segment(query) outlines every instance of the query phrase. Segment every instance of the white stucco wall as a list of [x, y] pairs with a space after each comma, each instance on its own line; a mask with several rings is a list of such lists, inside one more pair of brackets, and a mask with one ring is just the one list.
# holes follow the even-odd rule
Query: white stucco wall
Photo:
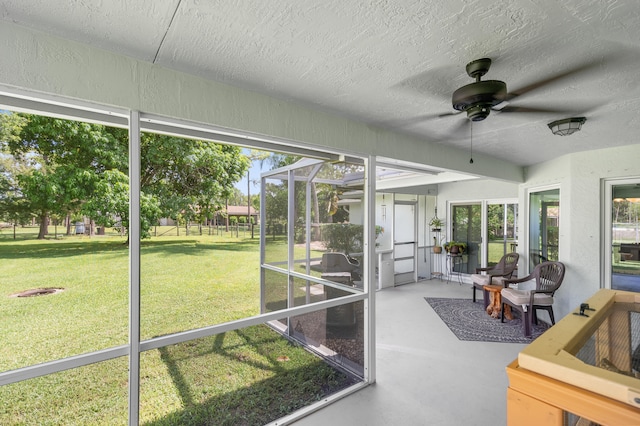
[[487, 199], [494, 199], [517, 198], [519, 186], [515, 183], [488, 179], [479, 179], [470, 181], [448, 183], [439, 185], [438, 192], [438, 209], [444, 213], [446, 206], [446, 201], [467, 201]]
[[[601, 281], [603, 246], [602, 236], [603, 228], [601, 183], [604, 178], [640, 177], [640, 144], [623, 147], [597, 150], [564, 156], [553, 161], [529, 167], [526, 171], [526, 183], [520, 187], [520, 205], [524, 206], [529, 191], [549, 186], [558, 185], [560, 189], [560, 237], [559, 258], [567, 267], [565, 279], [557, 295], [554, 310], [558, 319], [568, 314], [594, 293], [601, 287]], [[525, 216], [520, 215], [520, 230], [528, 230]]]

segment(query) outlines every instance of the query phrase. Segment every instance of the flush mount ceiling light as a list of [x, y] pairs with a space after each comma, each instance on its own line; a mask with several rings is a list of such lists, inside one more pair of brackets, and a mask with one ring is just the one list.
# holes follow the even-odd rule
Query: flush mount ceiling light
[[582, 125], [586, 121], [586, 117], [574, 117], [566, 119], [558, 120], [549, 123], [548, 125], [551, 130], [553, 134], [563, 136], [570, 135], [580, 130]]

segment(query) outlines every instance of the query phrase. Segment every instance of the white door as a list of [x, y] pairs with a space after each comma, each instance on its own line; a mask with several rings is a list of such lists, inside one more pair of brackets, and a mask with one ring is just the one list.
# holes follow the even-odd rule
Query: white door
[[417, 235], [416, 212], [417, 204], [414, 202], [395, 202], [394, 207], [394, 267], [395, 277], [394, 281], [396, 285], [404, 284], [417, 281], [416, 261], [417, 251]]

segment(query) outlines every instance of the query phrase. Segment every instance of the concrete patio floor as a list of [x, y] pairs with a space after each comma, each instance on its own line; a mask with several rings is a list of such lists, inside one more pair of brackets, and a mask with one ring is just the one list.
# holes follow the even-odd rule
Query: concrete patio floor
[[505, 368], [525, 345], [521, 344], [475, 342], [458, 340], [431, 308], [423, 297], [471, 298], [471, 285], [435, 280], [426, 281], [385, 289], [376, 293], [377, 379], [375, 384], [342, 399], [296, 422], [296, 426], [385, 425], [506, 425], [506, 389], [508, 385]]

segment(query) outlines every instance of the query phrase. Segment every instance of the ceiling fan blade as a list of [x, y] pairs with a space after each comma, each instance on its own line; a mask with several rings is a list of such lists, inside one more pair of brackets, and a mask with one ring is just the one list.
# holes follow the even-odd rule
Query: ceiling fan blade
[[397, 119], [393, 119], [378, 121], [374, 124], [384, 127], [400, 128], [413, 126], [421, 123], [427, 121], [440, 117], [440, 114], [426, 114], [413, 117]]
[[577, 113], [582, 110], [589, 109], [584, 107], [578, 108], [545, 108], [525, 107], [511, 106], [507, 106], [501, 109], [496, 109], [495, 111], [503, 113], [511, 113], [515, 112], [524, 113], [544, 113], [573, 114]]
[[453, 136], [462, 137], [460, 138], [469, 137], [469, 127], [471, 126], [471, 122], [469, 119], [465, 118], [459, 122], [457, 126], [453, 128], [450, 134]]
[[392, 86], [393, 89], [409, 93], [438, 98], [449, 101], [451, 92], [456, 89], [455, 83], [451, 81], [451, 76], [456, 74], [456, 66], [441, 66], [431, 68], [416, 75], [406, 78]]
[[463, 112], [464, 111], [454, 111], [450, 112], [444, 113], [437, 115], [438, 118], [441, 118], [449, 116], [457, 115]]
[[517, 97], [521, 96], [534, 90], [572, 75], [576, 75], [595, 68], [606, 62], [607, 58], [598, 58], [598, 59], [585, 62], [569, 69], [528, 85], [518, 88], [507, 93], [504, 101], [510, 101]]

